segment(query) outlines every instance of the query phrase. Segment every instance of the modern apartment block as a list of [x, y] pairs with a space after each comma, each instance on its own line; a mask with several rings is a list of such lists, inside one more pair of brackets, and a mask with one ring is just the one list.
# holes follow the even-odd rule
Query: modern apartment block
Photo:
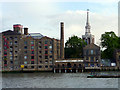
[[[2, 70], [5, 71], [15, 71], [24, 70], [30, 71], [28, 70], [48, 71], [53, 70], [54, 60], [63, 58], [65, 57], [61, 57], [60, 54], [64, 56], [64, 53], [62, 53], [64, 48], [64, 44], [61, 45], [63, 46], [59, 46], [62, 44], [60, 43], [64, 43], [64, 35], [60, 35], [62, 36], [62, 40], [60, 40], [41, 35], [43, 34], [39, 34], [41, 33], [28, 33], [28, 28], [24, 28], [24, 34], [23, 31], [23, 26], [19, 24], [15, 24], [17, 25], [13, 25], [14, 30], [8, 30], [4, 32], [2, 32], [2, 38], [1, 42], [3, 46], [1, 46], [2, 48], [2, 57], [3, 55], [2, 64]], [[62, 28], [64, 23], [63, 22], [60, 24]], [[62, 34], [64, 30], [63, 28], [61, 29], [62, 33], [60, 34]]]

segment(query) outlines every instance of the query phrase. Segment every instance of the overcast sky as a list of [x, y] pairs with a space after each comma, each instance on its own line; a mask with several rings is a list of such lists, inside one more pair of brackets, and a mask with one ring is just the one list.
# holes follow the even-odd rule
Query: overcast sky
[[89, 9], [90, 9], [90, 18], [91, 32], [94, 36], [95, 34], [95, 42], [98, 43], [101, 36], [101, 34], [105, 33], [107, 31], [114, 31], [117, 35], [118, 33], [118, 0], [105, 0], [107, 1], [101, 0], [56, 0], [51, 0], [51, 2], [47, 0], [35, 0], [33, 1], [31, 0], [31, 2], [27, 0], [22, 0], [19, 2], [15, 0], [6, 0], [2, 1], [2, 0], [1, 1], [0, 8], [1, 6], [0, 13], [0, 18], [2, 18], [2, 21], [0, 21], [2, 23], [0, 26], [0, 32], [3, 31], [11, 29], [12, 31], [13, 27], [12, 28], [13, 24], [21, 24], [25, 27], [28, 27], [29, 29], [29, 33], [33, 33], [32, 32], [36, 33], [40, 33], [46, 36], [53, 38], [53, 37], [59, 39], [60, 37], [60, 23], [62, 20], [65, 24], [65, 42], [70, 36], [75, 35], [76, 35], [79, 37], [80, 37], [85, 34], [86, 14], [86, 10]]

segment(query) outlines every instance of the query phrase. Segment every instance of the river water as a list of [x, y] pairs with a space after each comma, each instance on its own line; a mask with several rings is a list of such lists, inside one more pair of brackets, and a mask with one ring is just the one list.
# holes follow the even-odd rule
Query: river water
[[[45, 72], [41, 72], [39, 73], [3, 73], [2, 76], [2, 88], [118, 88], [118, 79], [116, 78], [88, 78], [86, 77], [90, 74], [88, 73], [59, 73]], [[106, 74], [116, 74], [119, 72], [109, 72]]]

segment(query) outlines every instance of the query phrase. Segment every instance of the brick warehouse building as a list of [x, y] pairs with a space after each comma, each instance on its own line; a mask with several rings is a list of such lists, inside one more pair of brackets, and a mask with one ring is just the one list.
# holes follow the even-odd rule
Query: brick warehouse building
[[0, 33], [0, 72], [2, 69], [2, 33]]
[[2, 70], [5, 71], [18, 71], [23, 69], [24, 71], [27, 70], [27, 71], [32, 70], [45, 71], [49, 71], [53, 70], [54, 61], [57, 59], [64, 59], [64, 23], [62, 22], [60, 23], [61, 29], [61, 40], [56, 39], [47, 37], [48, 36], [43, 36], [42, 34], [38, 33], [28, 33], [28, 28], [24, 28], [24, 34], [23, 31], [23, 26], [19, 24], [13, 25], [14, 30], [8, 30], [4, 32], [1, 33], [3, 34], [0, 34], [2, 38], [0, 47], [2, 47], [2, 51], [0, 52], [2, 55]]

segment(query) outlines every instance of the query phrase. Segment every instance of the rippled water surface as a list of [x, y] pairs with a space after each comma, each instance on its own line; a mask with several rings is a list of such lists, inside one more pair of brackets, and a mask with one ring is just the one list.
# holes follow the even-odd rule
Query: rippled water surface
[[[116, 78], [87, 78], [87, 75], [89, 75], [89, 73], [55, 73], [49, 72], [46, 72], [42, 73], [6, 73], [2, 74], [2, 87], [5, 88], [118, 88], [118, 79]], [[108, 74], [112, 74], [117, 72], [112, 72]]]

